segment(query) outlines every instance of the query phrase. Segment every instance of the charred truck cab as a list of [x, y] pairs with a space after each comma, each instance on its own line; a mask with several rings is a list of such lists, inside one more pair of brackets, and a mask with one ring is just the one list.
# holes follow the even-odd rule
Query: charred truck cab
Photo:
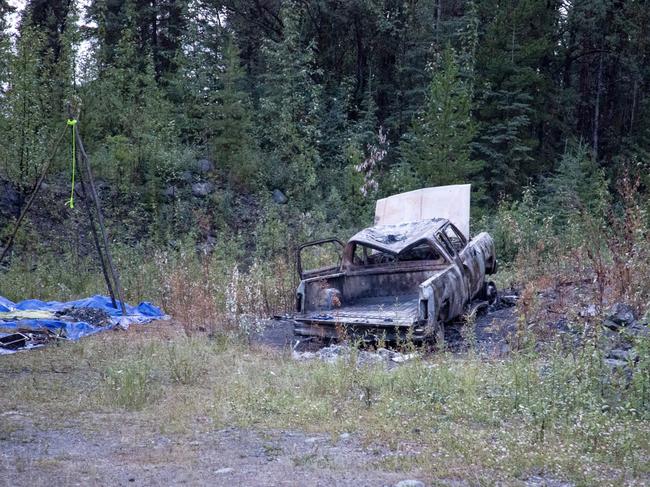
[[470, 240], [448, 218], [427, 218], [411, 222], [377, 225], [360, 231], [345, 244], [334, 238], [307, 243], [298, 248], [297, 266], [301, 281], [296, 294], [295, 335], [337, 338], [343, 333], [364, 338], [394, 340], [400, 337], [411, 337], [415, 340], [442, 336], [444, 323], [462, 315], [471, 303], [492, 303], [496, 298], [496, 286], [485, 277], [496, 272], [497, 264], [493, 239], [484, 231]]
[[469, 239], [471, 187], [469, 183], [410, 191], [378, 200], [375, 210], [375, 226], [360, 231], [345, 244], [334, 238], [304, 244], [298, 251], [298, 270], [301, 281], [296, 294], [295, 334], [336, 338], [343, 332], [357, 336], [384, 337], [390, 341], [404, 335], [418, 339], [442, 336], [443, 324], [459, 316], [471, 305], [491, 302], [496, 299], [496, 288], [485, 276], [496, 272], [497, 264], [492, 237], [484, 232]]

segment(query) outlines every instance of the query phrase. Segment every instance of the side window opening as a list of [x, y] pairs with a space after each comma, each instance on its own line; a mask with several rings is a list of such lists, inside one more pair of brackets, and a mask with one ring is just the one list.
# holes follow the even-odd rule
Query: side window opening
[[446, 251], [452, 257], [456, 255], [456, 251], [454, 247], [443, 232], [437, 232], [436, 237], [439, 242]]
[[445, 261], [444, 257], [432, 246], [428, 243], [423, 243], [414, 247], [413, 247], [398, 255], [399, 261], [439, 261], [439, 263], [444, 263]]
[[369, 266], [389, 263], [395, 261], [395, 256], [391, 254], [358, 244], [356, 244], [354, 250], [352, 263], [356, 266]]
[[466, 241], [463, 235], [458, 232], [451, 224], [447, 224], [443, 230], [444, 234], [453, 247], [456, 252], [459, 253], [463, 250], [466, 244]]
[[308, 278], [335, 271], [340, 268], [342, 257], [342, 243], [335, 239], [328, 239], [314, 242], [303, 245], [299, 250], [298, 255], [298, 268], [301, 278]]

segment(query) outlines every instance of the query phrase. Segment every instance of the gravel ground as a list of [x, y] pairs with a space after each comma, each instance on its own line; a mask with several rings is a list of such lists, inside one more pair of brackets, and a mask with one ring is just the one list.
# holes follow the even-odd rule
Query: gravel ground
[[98, 485], [121, 485], [146, 486], [150, 485], [281, 486], [392, 486], [405, 479], [417, 479], [417, 472], [410, 472], [409, 476], [382, 470], [381, 463], [390, 453], [382, 449], [362, 447], [354, 436], [344, 434], [335, 439], [325, 436], [309, 436], [301, 432], [283, 431], [269, 431], [259, 432], [234, 428], [196, 433], [190, 436], [165, 435], [143, 432], [143, 428], [121, 423], [119, 416], [99, 415], [92, 420], [101, 433], [81, 431], [72, 424], [64, 429], [41, 430], [31, 419], [16, 412], [3, 412], [1, 421], [15, 426], [16, 430], [0, 437], [0, 486]]

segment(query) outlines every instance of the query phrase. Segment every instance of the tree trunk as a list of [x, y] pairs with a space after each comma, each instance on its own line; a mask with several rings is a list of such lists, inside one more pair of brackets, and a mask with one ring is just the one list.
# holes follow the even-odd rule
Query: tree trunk
[[593, 127], [593, 156], [594, 160], [598, 161], [598, 139], [599, 129], [600, 107], [600, 100], [602, 88], [602, 81], [603, 59], [603, 53], [601, 52], [600, 56], [597, 79], [596, 100], [595, 105]]
[[357, 56], [356, 63], [356, 82], [357, 86], [356, 91], [359, 95], [363, 93], [364, 83], [364, 73], [363, 73], [365, 62], [365, 55], [363, 43], [363, 37], [361, 21], [357, 12], [354, 19], [355, 36]]
[[436, 20], [435, 29], [436, 35], [435, 33], [436, 44], [438, 47], [440, 46], [439, 41], [439, 34], [441, 15], [442, 4], [442, 0], [437, 0], [436, 7]]

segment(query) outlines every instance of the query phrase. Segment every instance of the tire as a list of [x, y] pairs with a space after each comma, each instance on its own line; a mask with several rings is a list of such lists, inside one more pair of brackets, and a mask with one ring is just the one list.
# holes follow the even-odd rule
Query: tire
[[493, 281], [486, 281], [483, 285], [480, 295], [481, 299], [488, 302], [489, 305], [493, 305], [497, 301], [498, 297], [498, 293], [496, 285]]

